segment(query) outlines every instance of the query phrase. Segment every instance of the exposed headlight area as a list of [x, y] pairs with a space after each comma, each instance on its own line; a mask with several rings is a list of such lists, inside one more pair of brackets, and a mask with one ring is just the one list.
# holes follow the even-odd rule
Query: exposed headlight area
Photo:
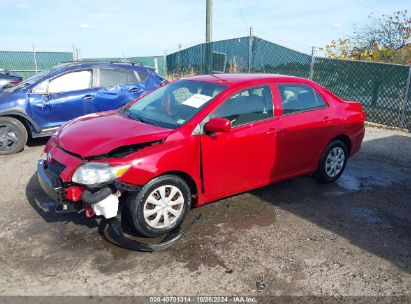
[[125, 174], [131, 165], [110, 166], [110, 165], [106, 163], [94, 162], [87, 162], [77, 168], [72, 177], [72, 181], [76, 183], [88, 186], [97, 186], [97, 185], [113, 181], [118, 178]]

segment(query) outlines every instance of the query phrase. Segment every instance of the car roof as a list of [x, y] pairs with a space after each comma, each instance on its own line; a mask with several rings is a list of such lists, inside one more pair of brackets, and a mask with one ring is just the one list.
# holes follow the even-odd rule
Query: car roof
[[299, 77], [277, 74], [253, 73], [236, 73], [234, 74], [221, 74], [201, 75], [189, 77], [184, 79], [201, 81], [219, 83], [229, 85], [250, 82], [258, 80], [259, 81], [287, 81], [294, 80], [294, 81], [307, 83], [307, 79]]
[[153, 71], [153, 68], [148, 67], [136, 64], [129, 63], [125, 62], [116, 63], [112, 62], [106, 62], [95, 61], [91, 62], [63, 62], [56, 65], [52, 67], [50, 72], [44, 77], [49, 78], [59, 74], [63, 71], [74, 71], [74, 70], [91, 68], [100, 67], [104, 67], [108, 68], [119, 67], [128, 69], [137, 70]]
[[137, 64], [130, 63], [126, 62], [118, 62], [91, 61], [89, 62], [85, 61], [83, 62], [63, 62], [58, 64], [53, 67], [53, 69], [72, 69], [83, 68], [104, 67], [120, 67], [133, 69], [137, 69], [152, 70], [153, 68]]

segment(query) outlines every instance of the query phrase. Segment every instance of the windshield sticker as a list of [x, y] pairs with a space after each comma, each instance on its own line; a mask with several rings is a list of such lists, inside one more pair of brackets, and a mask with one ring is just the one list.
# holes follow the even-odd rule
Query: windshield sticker
[[183, 104], [191, 107], [198, 108], [205, 104], [208, 100], [209, 101], [212, 97], [200, 94], [195, 94], [193, 95], [182, 103]]

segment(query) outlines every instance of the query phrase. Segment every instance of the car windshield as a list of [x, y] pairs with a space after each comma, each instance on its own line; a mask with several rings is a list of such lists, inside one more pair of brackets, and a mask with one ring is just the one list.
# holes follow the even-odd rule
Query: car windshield
[[145, 123], [173, 129], [177, 128], [183, 125], [192, 118], [216, 96], [226, 88], [226, 86], [214, 83], [188, 80], [180, 80], [169, 84], [145, 96], [133, 105], [125, 109], [123, 114], [131, 118]]
[[50, 70], [46, 70], [32, 76], [15, 86], [9, 88], [4, 91], [9, 92], [16, 92], [21, 90], [35, 83], [39, 80], [45, 76], [50, 73]]

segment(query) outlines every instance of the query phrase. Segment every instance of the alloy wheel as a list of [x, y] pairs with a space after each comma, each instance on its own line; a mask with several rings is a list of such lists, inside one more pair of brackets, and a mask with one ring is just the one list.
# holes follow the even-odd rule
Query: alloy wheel
[[340, 147], [333, 147], [329, 152], [326, 159], [325, 166], [326, 172], [329, 177], [334, 177], [338, 175], [341, 171], [343, 168], [345, 160], [345, 155], [344, 150]]
[[18, 138], [17, 131], [14, 126], [8, 123], [3, 123], [5, 124], [0, 124], [0, 151], [4, 152], [7, 151], [14, 149], [20, 143], [20, 139]]

